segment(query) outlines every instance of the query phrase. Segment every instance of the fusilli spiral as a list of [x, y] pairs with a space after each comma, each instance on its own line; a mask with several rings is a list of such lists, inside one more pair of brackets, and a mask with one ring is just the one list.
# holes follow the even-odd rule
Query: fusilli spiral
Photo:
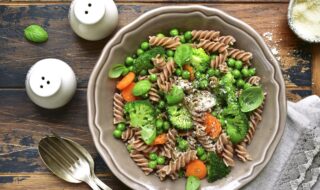
[[177, 46], [178, 46], [182, 43], [180, 43], [180, 38], [178, 37], [162, 37], [150, 36], [149, 39], [149, 44], [152, 46], [162, 46], [168, 49], [172, 49], [175, 50]]
[[154, 58], [152, 58], [152, 62], [153, 62], [155, 68], [161, 71], [165, 66], [166, 65], [166, 61], [164, 57], [160, 55], [158, 55]]
[[134, 149], [140, 152], [146, 153], [155, 152], [159, 149], [158, 148], [157, 146], [152, 146], [145, 144], [145, 143], [142, 139], [138, 138], [134, 140], [131, 144], [133, 148]]
[[257, 76], [251, 76], [248, 80], [247, 82], [251, 84], [251, 85], [258, 86], [260, 83], [261, 78]]
[[216, 42], [217, 41], [221, 43], [224, 43], [226, 45], [233, 45], [236, 41], [236, 40], [233, 36], [227, 35], [229, 36], [219, 36], [221, 37], [217, 38]]
[[167, 135], [167, 139], [168, 139], [166, 143], [160, 148], [160, 152], [159, 154], [168, 158], [172, 158], [172, 152], [175, 147], [176, 141], [176, 139], [178, 135], [178, 133], [176, 129], [172, 128], [173, 129], [169, 129]]
[[214, 40], [218, 38], [220, 34], [220, 32], [219, 31], [209, 30], [194, 30], [190, 33], [192, 33], [192, 40], [196, 40], [196, 39], [200, 40], [201, 39], [210, 40]]
[[247, 146], [245, 142], [240, 142], [242, 143], [237, 144], [235, 148], [235, 152], [237, 156], [241, 161], [246, 162], [252, 160], [251, 156], [250, 155], [247, 150], [246, 146]]
[[159, 76], [157, 80], [157, 82], [159, 89], [165, 92], [168, 92], [170, 90], [172, 83], [170, 80], [170, 77], [175, 70], [175, 61], [174, 63], [173, 59], [169, 59]]
[[210, 64], [211, 68], [219, 69], [218, 68], [220, 67], [218, 66], [222, 64], [226, 61], [227, 57], [227, 51], [226, 51], [222, 53], [220, 53], [220, 54], [216, 56], [216, 58], [211, 60]]
[[115, 93], [113, 99], [113, 117], [114, 115], [113, 123], [116, 124], [120, 123], [125, 121], [124, 117], [124, 113], [123, 109], [124, 105], [124, 100], [121, 94], [117, 93]]
[[204, 130], [204, 126], [198, 124], [194, 127], [196, 127], [196, 133], [195, 131], [196, 137], [197, 139], [206, 151], [211, 152], [215, 151], [215, 149], [214, 145], [212, 141], [205, 131]]
[[132, 151], [130, 154], [130, 156], [134, 161], [141, 169], [145, 174], [146, 175], [148, 175], [154, 170], [150, 168], [148, 166], [148, 161], [144, 156], [144, 155], [137, 151]]
[[138, 130], [135, 128], [129, 127], [122, 133], [121, 138], [123, 141], [127, 141], [132, 138], [135, 134], [135, 132]]
[[161, 98], [159, 94], [159, 92], [157, 88], [157, 85], [155, 84], [153, 84], [148, 94], [149, 94], [149, 99], [154, 102], [159, 102], [159, 101]]
[[226, 51], [228, 47], [228, 45], [226, 45], [223, 43], [210, 41], [208, 40], [200, 40], [200, 42], [197, 46], [198, 48], [202, 48], [207, 51], [210, 52], [217, 52], [221, 53]]
[[228, 56], [229, 56], [235, 59], [240, 60], [245, 63], [245, 64], [250, 65], [250, 61], [252, 58], [252, 54], [251, 52], [247, 52], [242, 50], [232, 48], [228, 48]]

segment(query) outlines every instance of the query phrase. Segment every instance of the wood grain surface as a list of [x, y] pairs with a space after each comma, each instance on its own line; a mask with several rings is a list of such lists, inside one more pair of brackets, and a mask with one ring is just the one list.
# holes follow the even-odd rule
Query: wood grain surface
[[[101, 51], [108, 39], [95, 42], [88, 42], [77, 37], [70, 28], [67, 17], [69, 5], [69, 0], [62, 1], [38, 0], [30, 2], [22, 0], [7, 0], [0, 2], [0, 189], [24, 189], [41, 189], [45, 190], [66, 189], [90, 189], [84, 184], [76, 185], [67, 183], [53, 176], [46, 168], [39, 158], [37, 151], [37, 144], [41, 138], [53, 131], [65, 137], [70, 138], [87, 148], [93, 156], [96, 163], [95, 170], [101, 179], [114, 189], [128, 189], [110, 171], [96, 151], [87, 124], [86, 88], [91, 71], [95, 64]], [[297, 38], [290, 30], [287, 25], [286, 15], [287, 11], [287, 0], [272, 0], [268, 1], [256, 0], [243, 0], [239, 1], [225, 0], [210, 1], [206, 0], [184, 0], [178, 4], [193, 3], [201, 4], [220, 9], [248, 23], [259, 32], [279, 60], [285, 79], [287, 90], [287, 96], [289, 100], [297, 101], [303, 97], [313, 94], [311, 61], [312, 61], [311, 47]], [[75, 71], [78, 78], [78, 89], [72, 101], [64, 107], [57, 110], [44, 110], [34, 105], [27, 96], [24, 89], [25, 76], [28, 70], [36, 61], [49, 57], [54, 57], [67, 61]], [[118, 0], [117, 4], [120, 15], [119, 28], [129, 23], [143, 13], [160, 6], [177, 4], [177, 2], [168, 0], [158, 0], [154, 1], [140, 0], [133, 2], [129, 0]], [[43, 44], [33, 44], [26, 41], [23, 36], [23, 28], [34, 23], [39, 24], [45, 27], [49, 34], [49, 41]], [[319, 78], [314, 78], [319, 82]]]

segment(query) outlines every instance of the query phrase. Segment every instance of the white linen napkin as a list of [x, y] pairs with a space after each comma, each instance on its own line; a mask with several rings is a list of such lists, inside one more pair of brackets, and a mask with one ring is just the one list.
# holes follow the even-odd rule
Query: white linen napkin
[[320, 181], [319, 177], [320, 171], [320, 98], [315, 95], [306, 98], [296, 103], [288, 102], [288, 112], [287, 121], [283, 136], [269, 163], [255, 179], [243, 188], [246, 190], [259, 190], [257, 189], [269, 190], [273, 189], [278, 190], [307, 190], [311, 189], [318, 190], [320, 189]]

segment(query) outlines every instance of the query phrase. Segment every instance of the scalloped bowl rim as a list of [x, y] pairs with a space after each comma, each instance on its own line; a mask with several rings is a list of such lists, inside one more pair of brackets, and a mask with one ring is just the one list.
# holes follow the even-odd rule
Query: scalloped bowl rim
[[195, 12], [199, 12], [208, 17], [214, 15], [219, 17], [226, 21], [235, 25], [254, 39], [263, 52], [264, 55], [273, 69], [273, 79], [276, 81], [278, 93], [277, 101], [279, 106], [279, 116], [276, 134], [273, 137], [268, 147], [265, 148], [263, 159], [258, 163], [252, 166], [249, 175], [243, 177], [237, 186], [237, 189], [243, 186], [252, 180], [257, 176], [270, 160], [273, 153], [282, 136], [285, 126], [287, 109], [286, 107], [285, 84], [280, 68], [277, 61], [261, 37], [252, 27], [240, 20], [231, 16], [223, 11], [213, 8], [197, 5], [188, 5], [184, 6], [166, 6], [154, 9], [147, 12], [140, 16], [132, 22], [118, 31], [106, 45], [103, 50], [92, 72], [88, 85], [87, 97], [88, 109], [88, 118], [89, 128], [93, 138], [95, 146], [102, 157], [116, 177], [120, 179], [124, 183], [131, 188], [135, 189], [140, 188], [147, 188], [131, 179], [124, 173], [121, 173], [115, 164], [110, 154], [103, 145], [101, 131], [98, 126], [97, 121], [97, 114], [98, 110], [96, 108], [98, 103], [96, 96], [98, 89], [96, 86], [96, 82], [102, 67], [106, 62], [108, 56], [117, 40], [123, 38], [125, 34], [131, 30], [139, 27], [139, 23], [146, 21], [161, 14], [176, 13], [186, 12], [190, 13]]

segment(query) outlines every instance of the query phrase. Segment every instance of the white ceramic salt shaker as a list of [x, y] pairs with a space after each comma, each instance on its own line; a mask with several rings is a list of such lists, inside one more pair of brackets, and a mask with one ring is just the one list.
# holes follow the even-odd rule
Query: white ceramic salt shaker
[[53, 109], [61, 107], [68, 103], [73, 96], [75, 92], [76, 88], [76, 77], [71, 67], [66, 63], [58, 59], [48, 58], [39, 61], [32, 66], [28, 72], [25, 83], [26, 87], [26, 91], [30, 99], [36, 104], [41, 107], [49, 109]]
[[113, 0], [73, 0], [70, 7], [69, 12], [69, 21], [72, 28], [75, 33], [82, 38], [86, 39], [91, 41], [100, 40], [108, 36], [116, 27], [118, 23], [118, 11], [116, 6]]

